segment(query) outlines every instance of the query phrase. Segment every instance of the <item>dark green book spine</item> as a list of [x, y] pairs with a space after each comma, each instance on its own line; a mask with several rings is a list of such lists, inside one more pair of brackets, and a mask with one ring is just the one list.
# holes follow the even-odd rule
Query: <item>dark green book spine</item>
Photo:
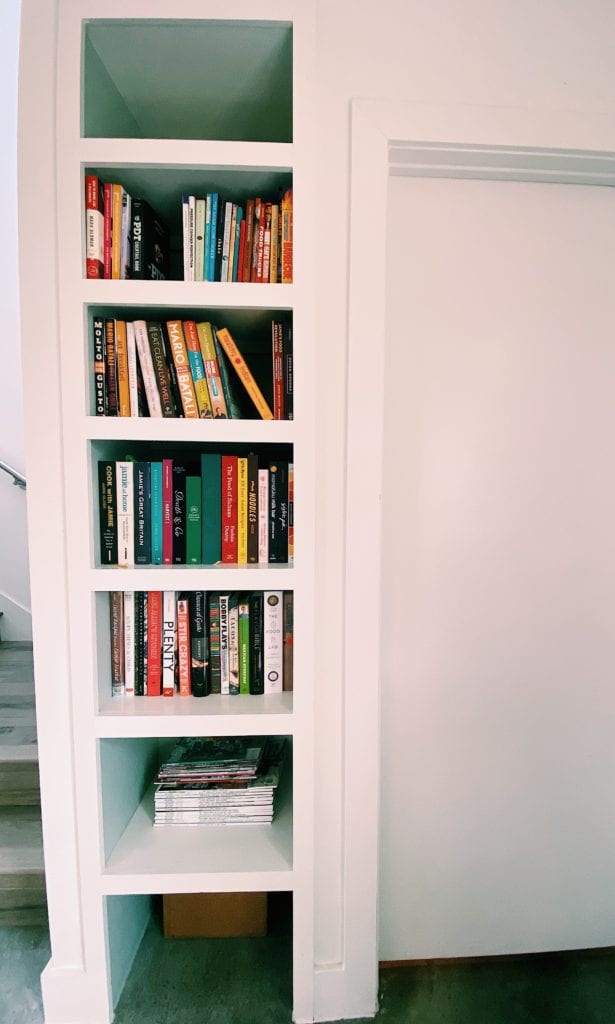
[[201, 564], [201, 544], [202, 538], [201, 515], [201, 476], [187, 476], [186, 481], [186, 564]]
[[239, 651], [239, 694], [250, 694], [250, 620], [249, 595], [245, 594], [240, 594], [238, 600], [238, 629]]
[[173, 491], [172, 519], [173, 541], [173, 564], [186, 564], [186, 467], [174, 461], [172, 469]]
[[151, 564], [151, 477], [150, 462], [135, 462], [134, 482], [135, 492], [134, 496], [135, 514], [134, 559], [136, 565]]
[[221, 561], [221, 454], [202, 454], [201, 459], [201, 484], [202, 488], [201, 511], [202, 545], [202, 564], [214, 564]]
[[264, 694], [263, 630], [263, 592], [252, 592], [249, 599], [249, 626], [250, 646], [249, 679], [249, 693], [254, 694]]

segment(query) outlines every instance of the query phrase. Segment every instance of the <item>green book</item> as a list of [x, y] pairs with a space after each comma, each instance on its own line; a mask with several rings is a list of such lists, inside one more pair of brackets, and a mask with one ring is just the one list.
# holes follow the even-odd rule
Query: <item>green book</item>
[[197, 476], [187, 476], [186, 481], [186, 564], [201, 564], [201, 542], [202, 538], [201, 527], [201, 478]]
[[201, 560], [203, 564], [214, 564], [221, 561], [221, 454], [201, 454], [201, 525], [202, 535]]
[[249, 596], [246, 594], [240, 594], [238, 601], [238, 607], [239, 657], [239, 690], [240, 694], [250, 694], [250, 630], [249, 626], [250, 614]]

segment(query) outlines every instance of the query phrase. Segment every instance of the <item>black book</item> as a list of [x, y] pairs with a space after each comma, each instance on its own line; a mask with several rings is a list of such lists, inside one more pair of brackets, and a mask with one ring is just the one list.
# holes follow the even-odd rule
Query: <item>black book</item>
[[176, 409], [167, 362], [164, 337], [161, 323], [148, 321], [147, 326], [148, 339], [155, 373], [162, 410], [163, 417], [175, 417]]
[[214, 277], [214, 281], [221, 281], [221, 273], [222, 257], [226, 203], [222, 196], [219, 196], [218, 201], [216, 232], [215, 264]]
[[108, 317], [105, 321], [105, 351], [106, 355], [105, 366], [106, 410], [106, 414], [110, 416], [118, 416], [118, 386], [117, 377], [116, 354], [115, 320]]
[[283, 356], [283, 376], [284, 398], [284, 415], [286, 420], [292, 420], [294, 415], [293, 388], [293, 350], [292, 327], [290, 324], [283, 324], [283, 340], [282, 344]]
[[276, 563], [288, 563], [288, 463], [283, 461], [271, 462], [269, 468], [269, 562]]
[[173, 481], [172, 522], [173, 538], [173, 564], [186, 564], [186, 466], [173, 461], [172, 473]]
[[136, 279], [167, 279], [169, 275], [169, 234], [166, 226], [147, 202], [141, 197], [132, 198], [132, 208], [131, 212], [132, 230], [131, 278]]
[[175, 410], [175, 415], [180, 418], [184, 417], [183, 405], [177, 377], [177, 373], [174, 360], [173, 360], [167, 325], [163, 323], [161, 326], [164, 345], [165, 357], [168, 371]]
[[134, 688], [135, 696], [144, 696], [144, 660], [145, 656], [144, 647], [144, 605], [145, 593], [141, 591], [134, 591], [134, 633], [135, 637], [134, 650], [134, 659], [135, 669]]
[[106, 415], [106, 389], [105, 326], [102, 318], [93, 318], [93, 357], [95, 404], [95, 415], [100, 416]]
[[139, 360], [137, 358], [137, 392], [138, 414], [139, 417], [149, 417], [150, 415], [145, 390], [142, 372]]
[[116, 477], [115, 461], [98, 462], [99, 506], [100, 547], [100, 557], [101, 565], [117, 565], [118, 555], [117, 512]]
[[189, 593], [189, 611], [191, 654], [191, 673], [192, 695], [196, 697], [203, 697], [209, 695], [209, 664], [208, 635], [206, 620], [206, 609], [205, 595], [203, 591], [194, 591]]
[[209, 628], [209, 656], [210, 678], [210, 693], [215, 694], [220, 694], [221, 690], [220, 638], [220, 618], [219, 593], [210, 593], [207, 597], [207, 605]]
[[151, 466], [149, 462], [136, 462], [134, 472], [134, 506], [135, 516], [134, 559], [135, 565], [146, 565], [151, 563]]
[[249, 618], [250, 650], [249, 661], [250, 669], [249, 684], [250, 694], [264, 694], [263, 630], [263, 592], [252, 592], [249, 598]]
[[250, 454], [247, 460], [247, 488], [248, 494], [247, 525], [247, 563], [252, 564], [258, 563], [258, 456]]

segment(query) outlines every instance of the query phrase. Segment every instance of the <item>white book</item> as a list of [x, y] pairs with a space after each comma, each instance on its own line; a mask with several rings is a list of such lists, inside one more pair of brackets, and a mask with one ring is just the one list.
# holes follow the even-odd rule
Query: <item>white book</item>
[[212, 273], [209, 267], [209, 254], [211, 242], [211, 234], [212, 194], [208, 192], [206, 199], [205, 226], [204, 238], [205, 240], [204, 267], [204, 280], [212, 280]]
[[133, 321], [136, 348], [141, 369], [146, 398], [150, 417], [162, 418], [162, 409], [147, 331], [147, 323], [143, 320]]
[[258, 562], [267, 564], [269, 555], [269, 538], [268, 519], [269, 497], [269, 469], [258, 469]]
[[125, 591], [123, 600], [124, 610], [124, 647], [125, 669], [125, 695], [128, 697], [134, 697], [135, 693], [135, 634], [134, 611], [134, 591]]
[[220, 658], [221, 694], [230, 694], [230, 669], [229, 646], [229, 595], [221, 594], [219, 598], [220, 640]]
[[127, 359], [130, 409], [131, 417], [137, 417], [139, 413], [138, 408], [138, 392], [137, 361], [136, 344], [134, 326], [133, 322], [126, 322]]
[[193, 234], [194, 222], [191, 217], [191, 209], [190, 204], [191, 198], [194, 202], [194, 198], [184, 194], [182, 197], [182, 218], [183, 240], [183, 253], [184, 281], [194, 281], [194, 241]]
[[194, 270], [194, 277], [195, 281], [204, 281], [204, 275], [205, 231], [206, 207], [206, 202], [205, 198], [197, 198], [195, 202], [195, 247]]
[[281, 693], [283, 686], [283, 642], [284, 638], [283, 629], [283, 591], [265, 591], [263, 595], [263, 653], [264, 675], [264, 693]]
[[134, 567], [134, 463], [130, 461], [116, 461], [117, 518], [118, 538], [118, 566], [125, 567]]
[[162, 643], [162, 696], [173, 696], [175, 692], [176, 634], [177, 630], [176, 601], [176, 591], [163, 591], [163, 600]]

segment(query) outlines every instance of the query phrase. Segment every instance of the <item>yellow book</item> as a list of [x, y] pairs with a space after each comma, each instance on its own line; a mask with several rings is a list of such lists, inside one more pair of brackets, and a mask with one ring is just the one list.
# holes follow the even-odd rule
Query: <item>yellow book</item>
[[184, 321], [183, 326], [186, 345], [198, 409], [201, 418], [211, 418], [213, 414], [212, 407], [198, 335], [197, 326], [194, 321]]
[[237, 560], [238, 564], [247, 564], [248, 513], [248, 462], [247, 458], [239, 457], [237, 461], [238, 471], [237, 510], [238, 542], [238, 553]]
[[270, 255], [270, 267], [268, 279], [270, 283], [278, 283], [278, 261], [279, 241], [278, 236], [279, 226], [279, 208], [277, 204], [272, 204], [271, 217], [271, 232]]
[[123, 187], [119, 184], [112, 184], [112, 213], [111, 236], [111, 273], [112, 279], [121, 279], [121, 230], [122, 208], [122, 199]]
[[208, 322], [197, 323], [197, 331], [213, 413], [214, 418], [227, 418], [228, 414], [223, 392], [213, 336], [212, 324]]
[[281, 206], [282, 231], [281, 234], [281, 270], [282, 272], [281, 283], [292, 283], [293, 277], [293, 211], [292, 190], [287, 190], [284, 195]]
[[268, 420], [273, 419], [273, 414], [270, 409], [236, 344], [227, 328], [216, 329], [217, 337], [235, 371], [239, 377], [262, 419]]
[[124, 417], [131, 417], [130, 394], [128, 366], [127, 337], [126, 321], [115, 320], [115, 329], [116, 359], [118, 394], [118, 415]]

